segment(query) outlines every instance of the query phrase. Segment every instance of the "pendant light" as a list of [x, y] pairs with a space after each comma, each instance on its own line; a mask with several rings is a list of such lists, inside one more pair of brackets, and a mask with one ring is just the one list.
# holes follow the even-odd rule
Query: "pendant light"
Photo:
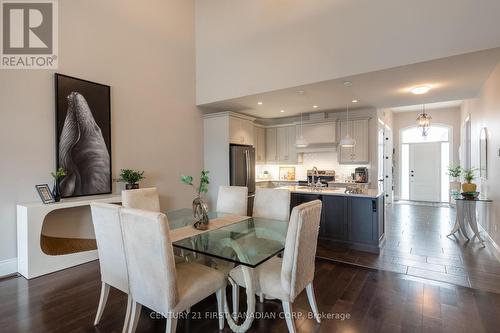
[[428, 134], [428, 133], [432, 118], [430, 115], [425, 112], [425, 104], [423, 104], [423, 110], [421, 114], [417, 117], [417, 124], [419, 128], [421, 128], [423, 138], [424, 136], [425, 138]]
[[304, 148], [308, 146], [308, 144], [304, 137], [303, 136], [303, 113], [301, 113], [300, 133], [299, 137], [296, 140], [296, 147], [299, 148]]
[[356, 144], [356, 140], [349, 135], [349, 104], [347, 104], [347, 132], [345, 137], [341, 139], [340, 143], [339, 143], [342, 148], [353, 148]]

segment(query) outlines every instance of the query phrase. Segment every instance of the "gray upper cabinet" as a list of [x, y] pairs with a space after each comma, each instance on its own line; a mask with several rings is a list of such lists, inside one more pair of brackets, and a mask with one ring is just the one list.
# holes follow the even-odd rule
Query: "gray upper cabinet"
[[254, 140], [255, 152], [256, 163], [265, 163], [266, 159], [266, 129], [262, 127], [258, 126], [254, 126]]
[[340, 121], [338, 126], [339, 140], [348, 134], [356, 140], [356, 144], [354, 148], [346, 148], [339, 146], [338, 151], [339, 164], [369, 164], [369, 119], [360, 119], [358, 120]]
[[297, 154], [295, 146], [296, 135], [295, 132], [295, 126], [282, 126], [280, 127], [271, 127], [266, 129], [266, 160], [271, 163], [292, 164], [297, 164]]
[[269, 162], [277, 162], [278, 160], [277, 139], [277, 129], [278, 128], [275, 127], [271, 128], [266, 128], [266, 161]]
[[253, 120], [244, 119], [236, 116], [229, 116], [229, 139], [230, 143], [237, 144], [250, 145], [254, 145], [254, 129]]

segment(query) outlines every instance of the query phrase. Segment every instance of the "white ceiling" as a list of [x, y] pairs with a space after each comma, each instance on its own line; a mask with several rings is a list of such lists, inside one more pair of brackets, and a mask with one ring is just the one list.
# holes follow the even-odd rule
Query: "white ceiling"
[[[262, 118], [272, 118], [293, 116], [305, 112], [344, 109], [347, 103], [354, 99], [360, 100], [357, 104], [351, 106], [358, 108], [394, 108], [448, 101], [456, 101], [475, 97], [484, 83], [500, 60], [500, 48], [486, 50], [373, 72], [300, 86], [200, 105], [204, 112], [213, 112], [231, 110]], [[429, 84], [433, 87], [431, 91], [424, 95], [414, 95], [409, 92], [409, 88], [422, 84]], [[347, 88], [344, 84], [345, 80], [352, 82], [352, 86]], [[318, 109], [313, 109], [313, 105], [317, 105]], [[305, 91], [301, 95], [298, 91]], [[263, 104], [257, 105], [260, 100]], [[281, 114], [280, 110], [286, 111]]]
[[[433, 103], [425, 104], [426, 111], [427, 110], [433, 110], [449, 108], [454, 108], [458, 107], [462, 104], [463, 100], [458, 100], [454, 101], [449, 101]], [[396, 113], [405, 112], [409, 112], [420, 111], [424, 108], [422, 104], [415, 104], [417, 105], [413, 105], [391, 108], [390, 110]]]

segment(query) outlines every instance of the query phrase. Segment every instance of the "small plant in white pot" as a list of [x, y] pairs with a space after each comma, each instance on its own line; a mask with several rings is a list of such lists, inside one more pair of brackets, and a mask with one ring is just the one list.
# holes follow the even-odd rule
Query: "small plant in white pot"
[[458, 193], [460, 192], [461, 186], [460, 178], [462, 174], [463, 170], [461, 166], [457, 165], [459, 166], [449, 166], [448, 169], [448, 175], [453, 178], [453, 181], [450, 181], [450, 192], [453, 193], [455, 192]]

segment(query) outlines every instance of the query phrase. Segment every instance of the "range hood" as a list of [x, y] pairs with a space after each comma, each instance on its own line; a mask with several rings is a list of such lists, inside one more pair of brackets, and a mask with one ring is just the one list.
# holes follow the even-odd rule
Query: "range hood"
[[[297, 147], [296, 149], [297, 153], [329, 152], [335, 151], [337, 147], [336, 136], [336, 122], [320, 122], [316, 123], [304, 123], [302, 129], [302, 134], [309, 146], [302, 148]], [[297, 129], [296, 133], [299, 133], [299, 129], [297, 125]]]

